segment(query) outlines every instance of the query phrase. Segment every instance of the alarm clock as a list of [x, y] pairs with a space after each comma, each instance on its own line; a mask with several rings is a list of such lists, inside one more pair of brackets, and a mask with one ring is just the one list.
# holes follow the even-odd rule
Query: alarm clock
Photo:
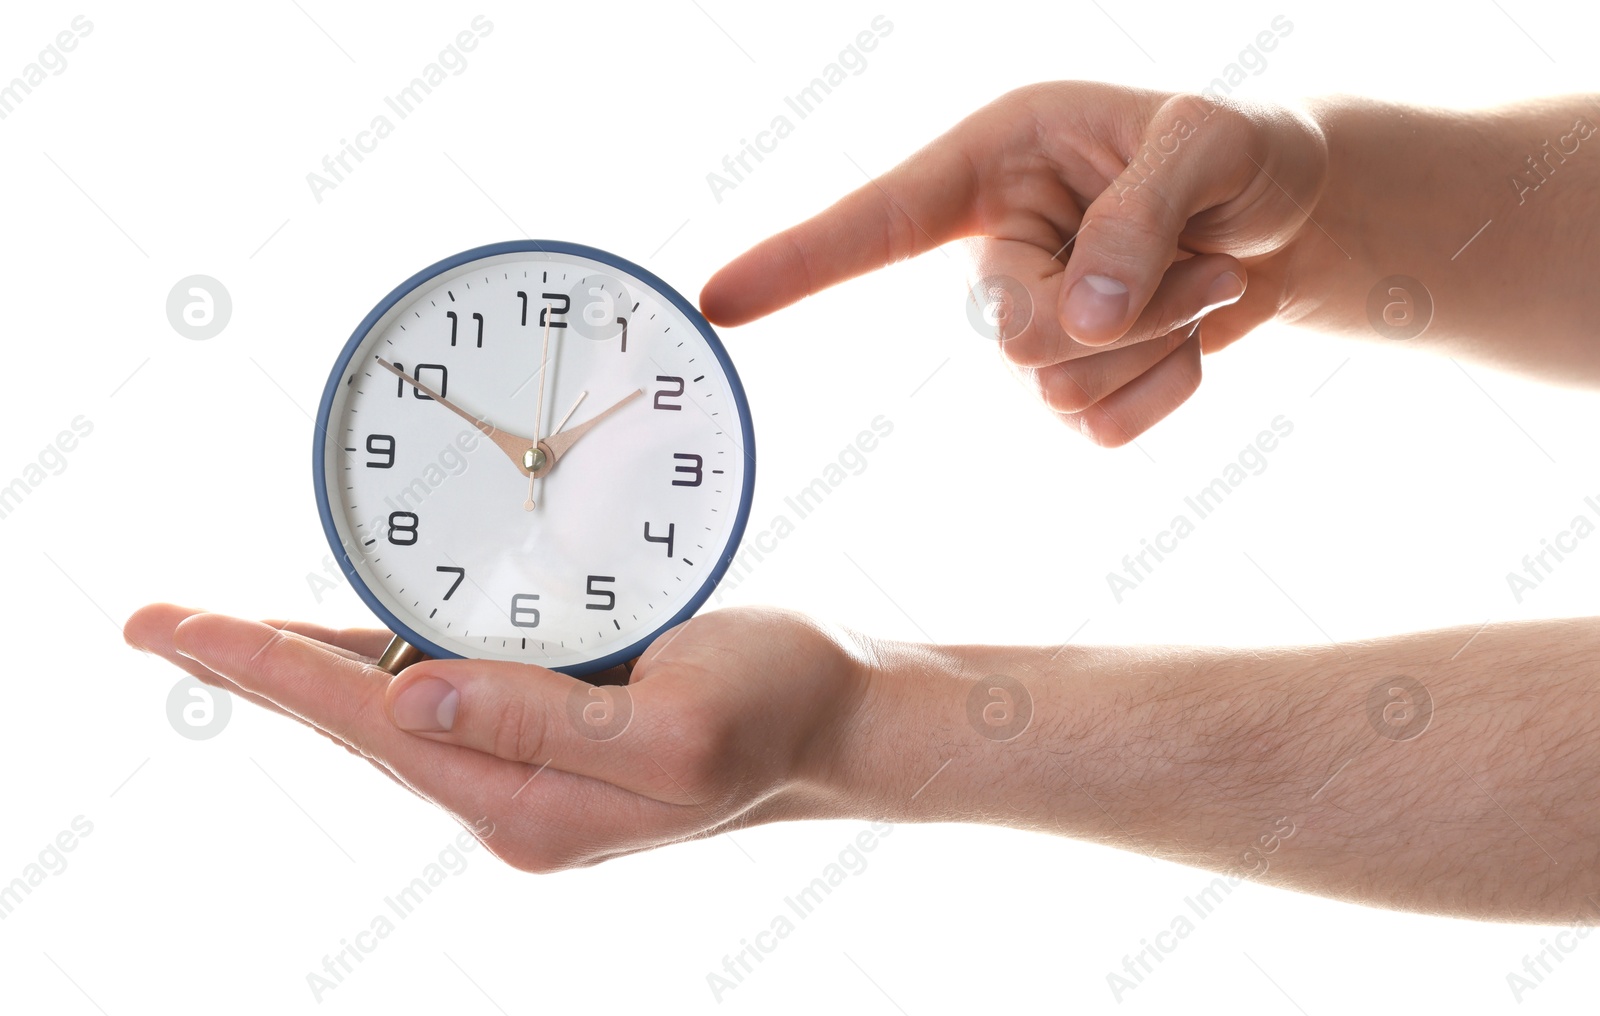
[[728, 353], [707, 320], [679, 293], [639, 265], [590, 246], [547, 240], [521, 240], [475, 248], [438, 261], [396, 286], [357, 326], [333, 366], [318, 408], [313, 456], [316, 501], [327, 539], [352, 587], [395, 636], [379, 665], [393, 673], [423, 657], [495, 659], [531, 663], [581, 678], [633, 659], [664, 631], [689, 618], [711, 594], [737, 549], [748, 517], [755, 475], [755, 449], [749, 403]]

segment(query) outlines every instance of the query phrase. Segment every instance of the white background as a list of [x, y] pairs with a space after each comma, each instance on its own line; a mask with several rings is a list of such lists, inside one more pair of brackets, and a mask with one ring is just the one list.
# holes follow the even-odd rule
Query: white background
[[[81, 12], [95, 29], [0, 126], [6, 401], [0, 484], [10, 482], [80, 413], [95, 430], [0, 527], [6, 633], [0, 882], [11, 880], [78, 814], [94, 823], [69, 862], [0, 924], [0, 1008], [50, 1012], [681, 1011], [717, 1008], [705, 978], [844, 848], [864, 822], [773, 826], [546, 878], [514, 873], [480, 850], [319, 1006], [305, 980], [457, 835], [458, 827], [321, 739], [239, 702], [223, 734], [198, 743], [176, 735], [165, 713], [176, 670], [124, 648], [117, 627], [139, 604], [161, 598], [234, 613], [365, 625], [370, 617], [347, 587], [316, 600], [308, 582], [328, 554], [312, 501], [309, 416], [340, 344], [373, 303], [409, 273], [460, 248], [526, 235], [591, 243], [642, 263], [693, 298], [712, 270], [756, 240], [823, 207], [1010, 87], [1051, 78], [1101, 79], [1174, 89], [1202, 88], [1280, 13], [1295, 26], [1238, 94], [1265, 98], [1346, 92], [1458, 106], [1581, 89], [1593, 64], [1594, 12], [1517, 0], [1414, 10], [1398, 4], [985, 3], [975, 8], [667, 2], [635, 6], [303, 3], [9, 6], [0, 19], [0, 80], [18, 72]], [[879, 413], [896, 428], [868, 462], [722, 602], [782, 603], [885, 637], [1024, 643], [1082, 642], [1263, 644], [1344, 639], [1480, 621], [1593, 613], [1600, 545], [1585, 545], [1519, 605], [1504, 578], [1600, 491], [1593, 455], [1595, 400], [1400, 349], [1269, 327], [1209, 361], [1201, 392], [1132, 448], [1099, 451], [1048, 418], [965, 322], [965, 265], [951, 249], [846, 285], [725, 337], [752, 399], [761, 464], [751, 531], [761, 528]], [[1119, 1005], [1105, 980], [1211, 879], [1197, 870], [1039, 835], [987, 828], [902, 826], [719, 1007], [737, 1012], [1172, 1011], [1497, 1011], [1515, 1006], [1505, 978], [1551, 932], [1387, 913], [1250, 885], [1237, 891]], [[1281, 413], [1295, 430], [1248, 481], [1120, 606], [1104, 578]], [[453, 76], [319, 204], [305, 179], [481, 12], [495, 27]], [[895, 27], [853, 76], [719, 204], [705, 179], [882, 12]], [[180, 337], [164, 315], [172, 283], [195, 272], [219, 278], [233, 295], [233, 321], [209, 342]], [[1570, 1012], [1600, 987], [1594, 956], [1576, 955], [1523, 1000], [1527, 1011]], [[1464, 207], [1444, 250], [1462, 244], [1492, 212]]]

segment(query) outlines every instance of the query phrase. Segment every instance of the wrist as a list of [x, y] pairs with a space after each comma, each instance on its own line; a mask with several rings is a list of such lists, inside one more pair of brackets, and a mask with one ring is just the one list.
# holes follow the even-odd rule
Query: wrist
[[[1307, 223], [1285, 253], [1286, 301], [1283, 320], [1328, 332], [1365, 337], [1412, 338], [1381, 318], [1375, 322], [1367, 304], [1374, 285], [1391, 275], [1404, 275], [1420, 284], [1408, 288], [1404, 298], [1415, 300], [1418, 313], [1442, 314], [1430, 339], [1450, 329], [1454, 300], [1439, 307], [1439, 297], [1464, 271], [1454, 257], [1499, 204], [1496, 184], [1504, 184], [1493, 168], [1505, 164], [1503, 142], [1494, 115], [1416, 107], [1343, 96], [1311, 100], [1304, 108], [1326, 138], [1328, 164], [1326, 186]], [[1484, 210], [1480, 220], [1462, 216], [1462, 209]]]
[[1059, 799], [1059, 782], [1066, 782], [1057, 764], [1090, 743], [1099, 727], [1097, 698], [1082, 649], [942, 646], [859, 639], [859, 698], [838, 726], [827, 771], [831, 796], [848, 815], [897, 821], [954, 821], [999, 824], [1078, 835], [1083, 827], [1076, 807], [1090, 804], [1081, 795], [1066, 803]]
[[1360, 193], [1373, 182], [1365, 176], [1365, 139], [1360, 128], [1363, 117], [1375, 115], [1370, 107], [1343, 97], [1311, 99], [1299, 108], [1322, 137], [1326, 175], [1317, 201], [1304, 207], [1307, 218], [1292, 241], [1282, 251], [1280, 261], [1285, 293], [1279, 316], [1284, 322], [1342, 331], [1334, 322], [1346, 308], [1350, 279], [1371, 279], [1369, 230], [1354, 213], [1365, 207], [1376, 214], [1371, 197]]
[[910, 759], [922, 756], [931, 744], [917, 735], [930, 729], [922, 707], [930, 690], [941, 685], [940, 666], [918, 666], [918, 648], [924, 664], [939, 651], [934, 647], [922, 647], [871, 638], [852, 631], [839, 632], [843, 692], [827, 722], [809, 739], [799, 794], [804, 798], [805, 818], [867, 818], [900, 821], [905, 817], [894, 805], [905, 771], [916, 766]]

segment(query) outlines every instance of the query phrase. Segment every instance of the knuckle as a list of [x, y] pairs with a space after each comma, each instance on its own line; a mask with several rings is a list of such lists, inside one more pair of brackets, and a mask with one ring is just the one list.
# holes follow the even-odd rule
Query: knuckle
[[1109, 449], [1120, 448], [1132, 441], [1136, 435], [1129, 432], [1104, 415], [1084, 414], [1080, 419], [1080, 428], [1085, 437], [1099, 447]]
[[1037, 118], [1037, 111], [1040, 106], [1048, 102], [1054, 83], [1033, 82], [1017, 87], [998, 96], [972, 115], [972, 119], [985, 116], [991, 116], [1007, 122], [1032, 120]]
[[1190, 327], [1200, 320], [1203, 312], [1190, 304], [1182, 303], [1174, 296], [1162, 296], [1154, 309], [1154, 319], [1149, 329], [1151, 338], [1159, 338], [1169, 353], [1187, 340]]
[[1134, 439], [1138, 435], [1120, 424], [1099, 404], [1080, 412], [1059, 414], [1062, 420], [1077, 429], [1082, 436], [1098, 447], [1110, 449], [1122, 447]]
[[1027, 370], [1047, 367], [1054, 361], [1051, 355], [1043, 348], [1043, 343], [1023, 336], [1006, 341], [1004, 355], [1015, 367]]
[[1007, 108], [1026, 107], [1039, 98], [1047, 96], [1054, 85], [1046, 82], [1030, 82], [1002, 94], [994, 101], [993, 105]]
[[1040, 370], [1082, 355], [1089, 349], [1080, 345], [1063, 330], [1056, 316], [1053, 299], [1036, 301], [1030, 321], [1019, 333], [998, 343], [1002, 356], [1013, 366], [1024, 371]]
[[1088, 410], [1095, 402], [1094, 395], [1072, 369], [1062, 366], [1047, 373], [1042, 386], [1044, 400], [1049, 407], [1058, 413], [1075, 414]]
[[496, 757], [510, 760], [532, 762], [545, 757], [545, 746], [549, 743], [548, 718], [544, 711], [531, 709], [524, 701], [517, 700], [502, 707], [499, 715], [494, 722], [490, 749]]
[[789, 253], [793, 264], [805, 278], [805, 292], [808, 296], [813, 295], [818, 291], [815, 281], [816, 275], [812, 263], [813, 257], [806, 245], [802, 244], [791, 230], [781, 235], [786, 239], [790, 249]]
[[1128, 331], [1119, 342], [1119, 347], [1138, 346], [1152, 350], [1159, 348], [1161, 357], [1169, 354], [1189, 338], [1192, 330], [1202, 316], [1201, 309], [1197, 308], [1190, 288], [1184, 285], [1172, 286], [1173, 276], [1170, 272], [1157, 284], [1157, 288]]
[[1160, 108], [1158, 123], [1163, 124], [1183, 120], [1195, 125], [1221, 117], [1228, 117], [1237, 115], [1224, 99], [1212, 97], [1200, 92], [1185, 92], [1172, 95]]
[[[1122, 188], [1107, 213], [1097, 216], [1092, 226], [1098, 227], [1094, 231], [1126, 246], [1136, 248], [1137, 260], [1143, 261], [1152, 247], [1164, 248], [1175, 244], [1177, 229], [1184, 217], [1160, 183], [1152, 182], [1142, 186]], [[1117, 256], [1113, 250], [1109, 256]]]
[[884, 224], [884, 250], [889, 262], [900, 262], [913, 256], [918, 248], [917, 238], [921, 229], [902, 207], [885, 193], [879, 192], [884, 206], [882, 220]]
[[289, 647], [290, 637], [280, 628], [274, 627], [271, 633], [257, 650], [251, 659], [264, 672], [274, 674], [282, 673], [288, 662], [286, 658]]
[[1004, 340], [1001, 345], [1003, 355], [1013, 366], [1026, 370], [1047, 366], [1051, 362], [1036, 334], [1031, 328], [1021, 334]]

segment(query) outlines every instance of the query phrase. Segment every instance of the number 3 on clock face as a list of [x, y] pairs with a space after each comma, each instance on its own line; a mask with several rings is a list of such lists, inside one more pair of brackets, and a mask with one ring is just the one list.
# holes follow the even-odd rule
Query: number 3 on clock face
[[332, 370], [319, 407], [314, 453], [316, 496], [324, 530], [353, 588], [390, 629], [429, 656], [490, 658], [534, 663], [581, 677], [639, 655], [659, 633], [688, 618], [708, 598], [736, 551], [747, 520], [754, 480], [755, 451], [748, 403], [733, 366], [710, 324], [682, 296], [646, 270], [601, 250], [568, 243], [528, 240], [482, 247], [447, 258], [400, 284], [357, 327]]

